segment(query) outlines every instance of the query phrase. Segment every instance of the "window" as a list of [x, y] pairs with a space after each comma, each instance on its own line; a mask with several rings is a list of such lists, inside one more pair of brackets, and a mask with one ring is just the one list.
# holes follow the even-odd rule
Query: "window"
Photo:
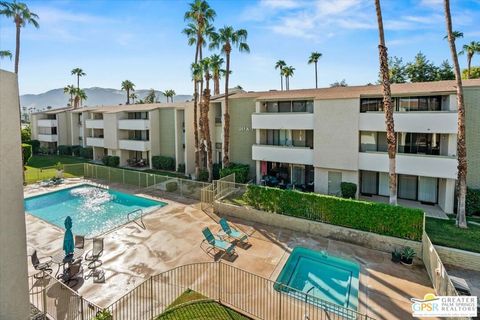
[[301, 147], [305, 147], [306, 146], [306, 142], [305, 131], [303, 130], [292, 130], [292, 138], [293, 146]]
[[406, 112], [415, 111], [441, 111], [441, 96], [425, 96], [423, 97], [405, 97], [399, 98], [398, 111]]
[[267, 113], [278, 113], [276, 112], [284, 113], [289, 112], [287, 113], [294, 112], [306, 112], [313, 113], [313, 107], [314, 103], [313, 100], [298, 100], [294, 101], [288, 101], [268, 102], [264, 105]]
[[341, 190], [342, 174], [343, 173], [339, 172], [328, 171], [328, 194], [340, 196], [341, 194]]
[[417, 200], [417, 176], [405, 175], [398, 175], [398, 197], [400, 198], [412, 200]]
[[292, 112], [306, 112], [306, 101], [294, 101], [293, 103]]
[[376, 172], [368, 171], [361, 171], [361, 193], [364, 194], [370, 195], [377, 194], [377, 174]]
[[383, 98], [364, 98], [360, 100], [361, 105], [360, 108], [360, 112], [377, 111], [383, 111]]
[[390, 193], [389, 188], [389, 174], [384, 172], [380, 172], [378, 176], [379, 181], [378, 186], [378, 194], [382, 196], [389, 196]]
[[278, 103], [278, 108], [279, 112], [291, 112], [291, 105], [292, 105], [291, 101], [283, 101]]
[[398, 149], [399, 153], [421, 154], [436, 155], [440, 155], [440, 134], [418, 133], [399, 133], [398, 144]]
[[266, 111], [269, 112], [278, 112], [278, 103], [276, 102], [268, 102], [267, 104]]
[[305, 170], [303, 166], [298, 166], [294, 165], [293, 167], [292, 165], [292, 174], [291, 183], [295, 185], [303, 185], [305, 182]]
[[360, 151], [362, 152], [373, 151], [377, 151], [377, 144], [376, 142], [377, 136], [376, 132], [365, 131], [360, 133]]
[[437, 201], [437, 188], [438, 180], [437, 178], [427, 177], [419, 177], [418, 184], [418, 200], [423, 202], [430, 203], [436, 203]]

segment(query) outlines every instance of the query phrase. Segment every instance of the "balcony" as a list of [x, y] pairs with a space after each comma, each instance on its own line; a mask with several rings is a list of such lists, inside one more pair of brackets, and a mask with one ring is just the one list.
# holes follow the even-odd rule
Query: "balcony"
[[256, 113], [252, 114], [252, 129], [295, 129], [314, 130], [314, 113], [286, 112], [284, 113]]
[[87, 146], [98, 147], [104, 147], [104, 139], [102, 138], [92, 137], [88, 137], [87, 136], [86, 141]]
[[[457, 161], [456, 157], [440, 156], [434, 156], [414, 154], [397, 154], [396, 159], [396, 169], [397, 173], [402, 174], [452, 179], [457, 179]], [[362, 170], [384, 172], [389, 172], [389, 163], [388, 154], [384, 152], [359, 152], [359, 169]]]
[[123, 120], [119, 120], [118, 123], [118, 128], [124, 130], [149, 130], [150, 128], [150, 120], [148, 119], [125, 119]]
[[[419, 112], [398, 112], [394, 113], [395, 131], [400, 132], [433, 133], [446, 133], [453, 134], [457, 132], [457, 113], [448, 111], [428, 112]], [[368, 112], [364, 113], [360, 113], [359, 122], [359, 130], [364, 131], [385, 131], [385, 117], [383, 112]]]
[[37, 121], [37, 126], [40, 127], [57, 127], [58, 123], [56, 119], [40, 119], [38, 120]]
[[148, 140], [119, 140], [119, 149], [129, 150], [136, 151], [149, 151], [150, 149], [150, 141]]
[[38, 140], [44, 142], [57, 142], [58, 140], [58, 135], [56, 134], [38, 134]]
[[93, 129], [103, 129], [104, 127], [104, 120], [102, 119], [88, 119], [90, 120], [86, 120], [85, 123], [86, 128]]
[[260, 161], [269, 161], [289, 163], [294, 164], [313, 165], [314, 154], [313, 149], [306, 147], [274, 146], [276, 145], [252, 145], [252, 159]]

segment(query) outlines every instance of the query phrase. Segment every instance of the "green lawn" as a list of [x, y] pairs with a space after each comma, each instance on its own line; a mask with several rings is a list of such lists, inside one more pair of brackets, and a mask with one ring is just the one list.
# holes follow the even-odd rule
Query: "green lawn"
[[[80, 157], [64, 156], [49, 155], [41, 156], [35, 155], [30, 159], [25, 167], [25, 179], [27, 183], [34, 183], [41, 180], [50, 179], [56, 176], [56, 169], [51, 167], [53, 167], [59, 162], [63, 164], [68, 164], [83, 163], [89, 160]], [[65, 177], [74, 177], [68, 174], [64, 174]], [[45, 169], [41, 169], [47, 167], [51, 168]]]
[[171, 304], [169, 306], [166, 311], [157, 317], [156, 320], [224, 320], [248, 320], [251, 319], [238, 313], [214, 301], [208, 299], [204, 296], [192, 290], [187, 290], [181, 295]]
[[445, 220], [427, 217], [426, 220], [426, 231], [432, 242], [437, 245], [445, 246], [480, 253], [480, 225], [469, 224], [467, 229], [461, 229], [455, 226], [455, 219]]

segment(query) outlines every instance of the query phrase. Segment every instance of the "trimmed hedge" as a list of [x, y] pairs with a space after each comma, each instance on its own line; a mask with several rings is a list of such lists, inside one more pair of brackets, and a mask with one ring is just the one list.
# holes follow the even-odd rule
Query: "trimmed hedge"
[[199, 174], [197, 178], [197, 181], [201, 181], [206, 182], [208, 181], [209, 175], [208, 171], [204, 169], [200, 169]]
[[419, 209], [414, 209], [380, 203], [368, 202], [312, 193], [305, 193], [292, 190], [284, 190], [254, 185], [248, 185], [246, 192], [243, 196], [243, 200], [249, 205], [260, 210], [312, 220], [384, 235], [418, 241], [422, 239], [424, 213]]
[[72, 147], [68, 145], [59, 145], [57, 149], [60, 156], [61, 155], [66, 155], [71, 156], [72, 154]]
[[93, 159], [93, 148], [91, 147], [80, 148], [80, 156], [87, 159]]
[[117, 156], [113, 156], [107, 155], [102, 158], [102, 162], [107, 166], [114, 167], [118, 167], [120, 162], [120, 158]]
[[480, 189], [475, 189], [467, 188], [466, 201], [466, 211], [467, 215], [480, 215]]
[[175, 169], [175, 159], [171, 157], [161, 156], [153, 156], [152, 159], [152, 165], [155, 169], [166, 170], [174, 171]]
[[235, 182], [238, 183], [244, 183], [248, 182], [249, 173], [249, 169], [250, 169], [249, 165], [241, 164], [231, 163], [229, 167], [227, 167], [220, 169], [220, 178], [222, 178], [229, 175], [233, 173], [235, 173]]
[[71, 149], [73, 156], [79, 157], [81, 156], [81, 152], [82, 146], [78, 145], [73, 145], [75, 146], [71, 146]]
[[29, 159], [31, 158], [32, 154], [32, 145], [23, 143], [20, 145], [22, 146], [23, 160], [23, 165], [26, 165]]
[[185, 164], [178, 164], [177, 171], [177, 172], [185, 174], [186, 167]]
[[28, 143], [32, 146], [32, 150], [33, 154], [37, 154], [39, 153], [40, 145], [40, 141], [38, 140], [32, 140]]
[[343, 198], [349, 198], [354, 199], [356, 198], [357, 186], [355, 183], [345, 182], [341, 182], [341, 193]]

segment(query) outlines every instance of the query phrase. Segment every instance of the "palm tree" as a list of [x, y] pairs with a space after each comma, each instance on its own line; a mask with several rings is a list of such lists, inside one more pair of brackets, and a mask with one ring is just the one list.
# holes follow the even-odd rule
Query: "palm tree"
[[11, 51], [7, 50], [1, 50], [0, 53], [0, 59], [6, 58], [8, 57], [11, 61], [12, 59], [12, 55]]
[[464, 49], [458, 53], [461, 55], [466, 54], [467, 60], [467, 78], [470, 79], [471, 62], [473, 57], [475, 53], [480, 53], [480, 41], [473, 41], [468, 44], [465, 44], [462, 49]]
[[164, 93], [164, 94], [167, 99], [167, 104], [169, 100], [168, 100], [170, 97], [170, 101], [173, 103], [174, 102], [173, 99], [176, 94], [174, 90], [172, 89], [168, 90], [167, 89]]
[[68, 86], [64, 87], [64, 93], [70, 95], [69, 102], [71, 106], [73, 106], [74, 100], [74, 96], [76, 92], [76, 87], [75, 89], [74, 85], [66, 85]]
[[445, 13], [447, 34], [454, 67], [457, 95], [458, 112], [457, 145], [458, 170], [457, 177], [457, 216], [456, 223], [459, 228], [468, 228], [465, 211], [467, 186], [466, 187], [467, 167], [467, 153], [465, 139], [465, 112], [463, 90], [460, 67], [458, 61], [458, 57], [456, 49], [455, 40], [452, 30], [452, 20], [450, 10], [450, 5], [449, 0], [444, 0], [444, 7]]
[[318, 61], [322, 55], [321, 53], [317, 52], [312, 52], [309, 58], [308, 63], [309, 64], [315, 63], [315, 78], [316, 88], [318, 88], [318, 84], [317, 69], [317, 65]]
[[127, 99], [126, 104], [129, 105], [130, 103], [130, 91], [135, 91], [134, 86], [135, 88], [135, 84], [129, 80], [123, 80], [121, 84], [121, 90], [122, 90], [126, 91]]
[[81, 88], [79, 86], [79, 81], [80, 77], [85, 76], [86, 74], [82, 69], [77, 67], [78, 68], [74, 68], [71, 72], [72, 75], [76, 75], [77, 77], [77, 89]]
[[389, 162], [389, 203], [393, 205], [397, 205], [397, 187], [396, 164], [396, 139], [394, 126], [393, 109], [393, 105], [391, 96], [388, 61], [388, 54], [384, 36], [383, 22], [380, 3], [380, 0], [375, 0], [376, 11], [379, 34], [379, 44], [378, 48], [379, 50], [380, 72], [383, 91], [383, 99], [385, 118], [387, 138]]
[[250, 48], [246, 42], [248, 34], [245, 29], [234, 30], [232, 26], [226, 26], [219, 29], [218, 33], [212, 33], [210, 48], [221, 48], [221, 53], [226, 56], [225, 94], [224, 132], [223, 151], [223, 166], [228, 167], [230, 163], [229, 152], [230, 128], [230, 119], [228, 101], [229, 103], [229, 91], [228, 84], [229, 86], [230, 63], [230, 57], [233, 46], [239, 49], [240, 52], [250, 52]]
[[209, 116], [210, 96], [211, 98], [209, 82], [210, 84], [212, 66], [211, 62], [211, 58], [208, 57], [203, 59], [199, 63], [203, 73], [205, 81], [205, 87], [204, 91], [202, 95], [203, 99], [201, 103], [201, 115], [202, 121], [203, 137], [205, 141], [207, 148], [206, 152], [207, 158], [207, 168], [209, 176], [209, 182], [211, 182], [213, 178], [213, 172], [212, 145], [210, 133]]
[[210, 62], [211, 68], [214, 87], [214, 95], [219, 95], [220, 93], [220, 81], [221, 75], [226, 73], [226, 71], [222, 69], [223, 64], [224, 60], [220, 55], [216, 54], [215, 54], [210, 57]]
[[[195, 54], [194, 64], [197, 64], [202, 58], [202, 49], [206, 44], [206, 37], [209, 37], [214, 30], [210, 23], [214, 20], [216, 13], [205, 0], [196, 0], [190, 4], [190, 9], [184, 14], [184, 20], [189, 22], [186, 28], [182, 32], [188, 37], [188, 43], [190, 46], [195, 45], [196, 49]], [[193, 91], [198, 95], [194, 98], [194, 132], [195, 140], [194, 138], [195, 150], [195, 176], [199, 177], [200, 161], [199, 152], [198, 123], [197, 112], [199, 97], [198, 98], [199, 91], [196, 86]], [[193, 80], [194, 86], [201, 85], [200, 94], [203, 90], [203, 77], [198, 81]]]
[[289, 84], [290, 76], [291, 78], [294, 74], [294, 70], [296, 69], [291, 66], [286, 66], [282, 68], [282, 73], [285, 78], [285, 86], [286, 90], [289, 90]]
[[[191, 66], [192, 79], [194, 83], [194, 136], [196, 145], [195, 150], [195, 172], [197, 179], [199, 172], [201, 150], [200, 149], [200, 141], [203, 136], [203, 120], [201, 116], [199, 120], [197, 107], [199, 98], [198, 89], [199, 88], [198, 83], [203, 80], [203, 69], [199, 63], [192, 63]], [[200, 126], [201, 137], [199, 138], [199, 133], [198, 126]]]
[[0, 15], [4, 15], [8, 18], [12, 18], [16, 26], [16, 40], [15, 63], [15, 73], [18, 74], [19, 65], [20, 47], [20, 36], [21, 28], [26, 26], [26, 24], [32, 24], [35, 28], [39, 28], [39, 25], [36, 19], [40, 18], [36, 14], [30, 11], [28, 7], [25, 3], [17, 2], [14, 0], [12, 3], [4, 1], [0, 2], [0, 7], [2, 8], [0, 11]]
[[135, 101], [138, 97], [138, 95], [133, 92], [131, 93], [130, 94], [130, 99], [132, 99], [132, 103], [135, 104]]
[[283, 68], [286, 67], [286, 62], [283, 60], [278, 60], [275, 65], [275, 69], [279, 69], [280, 73], [281, 81], [281, 89], [283, 92]]
[[83, 101], [86, 100], [87, 100], [87, 96], [84, 90], [78, 88], [74, 88], [74, 109], [75, 109], [82, 105]]

